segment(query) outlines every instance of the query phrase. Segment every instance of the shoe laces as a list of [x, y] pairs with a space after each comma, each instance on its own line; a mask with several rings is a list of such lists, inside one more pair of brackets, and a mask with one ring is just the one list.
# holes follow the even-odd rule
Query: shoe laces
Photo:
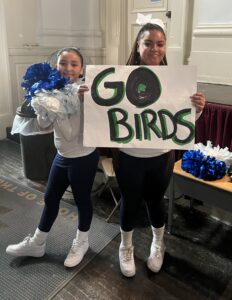
[[132, 260], [133, 258], [133, 248], [131, 247], [129, 248], [127, 248], [121, 249], [122, 259], [124, 262], [127, 262]]
[[159, 245], [156, 244], [152, 246], [152, 256], [158, 258], [162, 258], [162, 247], [163, 246]]
[[28, 244], [30, 241], [32, 237], [30, 233], [29, 235], [24, 238], [23, 241], [24, 244]]
[[79, 248], [80, 249], [86, 242], [87, 244], [87, 241], [83, 241], [76, 239], [74, 239], [73, 242], [71, 249], [72, 252], [77, 252]]

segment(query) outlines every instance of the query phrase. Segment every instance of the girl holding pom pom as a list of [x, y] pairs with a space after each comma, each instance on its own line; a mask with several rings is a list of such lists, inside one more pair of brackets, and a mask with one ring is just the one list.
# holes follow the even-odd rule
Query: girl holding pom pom
[[[69, 83], [73, 85], [77, 92], [74, 103], [69, 108], [66, 100], [62, 102], [63, 99], [49, 98], [52, 102], [48, 105], [48, 99], [49, 93], [40, 95], [41, 102], [37, 100], [40, 94], [32, 100], [38, 114], [37, 117], [39, 125], [44, 128], [53, 126], [54, 132], [54, 139], [57, 150], [57, 154], [54, 159], [50, 172], [44, 198], [45, 204], [38, 226], [33, 236], [26, 237], [23, 241], [18, 244], [8, 246], [6, 250], [7, 253], [14, 256], [26, 256], [41, 257], [45, 254], [46, 240], [49, 232], [58, 214], [60, 201], [69, 184], [71, 186], [78, 213], [78, 229], [69, 253], [64, 262], [65, 267], [73, 267], [79, 264], [82, 260], [89, 247], [88, 237], [92, 219], [93, 212], [91, 200], [91, 191], [99, 159], [99, 153], [95, 148], [83, 147], [83, 93], [89, 89], [80, 83], [83, 76], [84, 66], [83, 56], [77, 48], [64, 48], [57, 52], [56, 67], [62, 76], [69, 79]], [[60, 95], [57, 90], [55, 95]], [[46, 107], [40, 105], [45, 103]]]

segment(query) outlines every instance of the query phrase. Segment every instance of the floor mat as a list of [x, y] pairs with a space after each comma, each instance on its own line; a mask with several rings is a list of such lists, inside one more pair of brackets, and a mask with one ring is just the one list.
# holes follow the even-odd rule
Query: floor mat
[[33, 189], [18, 184], [4, 177], [0, 177], [0, 253], [1, 257], [0, 264], [0, 282], [1, 300], [10, 299], [24, 300], [41, 299], [48, 299], [66, 284], [70, 280], [100, 252], [119, 232], [119, 226], [114, 224], [108, 223], [101, 219], [94, 216], [90, 232], [90, 248], [80, 265], [74, 268], [69, 269], [64, 267], [63, 262], [69, 250], [76, 232], [77, 220], [76, 207], [61, 200], [59, 216], [53, 226], [48, 238], [46, 252], [45, 256], [41, 258], [31, 258], [27, 257], [17, 258], [12, 257], [6, 254], [5, 249], [10, 244], [19, 242], [30, 233], [32, 234], [36, 228], [43, 208], [43, 194]]

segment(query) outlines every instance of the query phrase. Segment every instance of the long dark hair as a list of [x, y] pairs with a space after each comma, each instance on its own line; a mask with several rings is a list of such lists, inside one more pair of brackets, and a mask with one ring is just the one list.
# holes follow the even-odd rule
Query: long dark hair
[[[145, 31], [157, 30], [161, 32], [164, 36], [166, 40], [166, 36], [165, 33], [163, 30], [159, 25], [150, 23], [147, 23], [142, 27], [138, 33], [135, 41], [133, 45], [131, 53], [127, 62], [126, 65], [140, 65], [140, 56], [137, 50], [138, 48], [138, 43], [139, 41], [142, 37]], [[160, 63], [160, 65], [167, 65], [167, 63], [166, 54], [163, 59]]]

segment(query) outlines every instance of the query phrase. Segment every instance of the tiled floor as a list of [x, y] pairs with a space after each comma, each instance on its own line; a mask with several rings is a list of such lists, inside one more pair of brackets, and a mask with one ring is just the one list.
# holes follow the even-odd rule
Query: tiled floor
[[[146, 267], [146, 261], [149, 251], [151, 236], [151, 231], [149, 227], [145, 209], [141, 208], [137, 226], [134, 233], [135, 258], [137, 270], [136, 278], [130, 279], [124, 278], [120, 273], [118, 261], [118, 255], [119, 237], [116, 238], [64, 287], [58, 291], [54, 299], [81, 299], [91, 299], [153, 300], [183, 300], [231, 300], [232, 290], [232, 227], [214, 219], [202, 211], [207, 208], [199, 204], [192, 209], [189, 208], [189, 200], [182, 198], [175, 205], [173, 228], [173, 235], [165, 234], [165, 239], [167, 248], [163, 268], [159, 274], [151, 274]], [[19, 144], [8, 140], [2, 140], [0, 144], [0, 162], [1, 166], [0, 173], [27, 186], [43, 191], [46, 183], [32, 181], [24, 177], [21, 160]], [[105, 218], [113, 207], [113, 203], [107, 190], [100, 199], [96, 194], [93, 198], [94, 211], [95, 215], [101, 218]], [[118, 223], [118, 210], [110, 222]], [[73, 200], [65, 199], [71, 203]]]

